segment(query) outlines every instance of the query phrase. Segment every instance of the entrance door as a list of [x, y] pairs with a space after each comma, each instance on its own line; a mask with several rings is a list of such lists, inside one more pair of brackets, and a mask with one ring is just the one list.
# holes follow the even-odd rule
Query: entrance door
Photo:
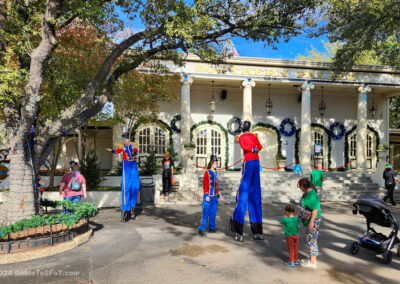
[[276, 156], [277, 150], [277, 137], [276, 133], [265, 127], [258, 127], [253, 130], [253, 133], [257, 135], [260, 142], [263, 148], [259, 153], [260, 165], [264, 167], [271, 168], [276, 168], [277, 166]]
[[[366, 159], [366, 165], [367, 169], [372, 169], [373, 171], [376, 167], [376, 139], [375, 135], [372, 131], [368, 130], [367, 135], [367, 141], [366, 148], [367, 146]], [[349, 161], [353, 161], [350, 166], [352, 170], [357, 168], [357, 135], [355, 130], [354, 133], [350, 135], [349, 136], [348, 140], [349, 146], [349, 151], [348, 153], [349, 157]]]
[[[315, 168], [318, 164], [321, 164], [323, 168], [327, 168], [328, 167], [327, 162], [327, 150], [328, 148], [327, 143], [327, 139], [326, 135], [322, 129], [317, 128], [313, 128], [312, 131], [312, 148], [311, 152], [312, 154], [311, 156], [312, 164]], [[318, 153], [315, 152], [315, 149], [320, 147], [316, 147], [316, 144], [321, 146], [320, 149], [321, 151]]]
[[211, 155], [216, 155], [218, 158], [218, 167], [222, 167], [225, 162], [225, 137], [224, 133], [220, 130], [210, 125], [205, 125], [205, 126], [197, 128], [194, 133], [196, 138], [195, 145], [196, 143], [196, 150], [195, 161], [198, 166], [206, 167]]

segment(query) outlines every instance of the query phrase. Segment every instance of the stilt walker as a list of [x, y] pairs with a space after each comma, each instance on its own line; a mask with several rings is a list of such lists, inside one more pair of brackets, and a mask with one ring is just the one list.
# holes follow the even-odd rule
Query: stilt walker
[[216, 170], [218, 162], [218, 158], [212, 154], [206, 171], [204, 175], [203, 184], [203, 188], [204, 192], [202, 210], [203, 208], [203, 214], [201, 224], [199, 228], [199, 234], [202, 236], [206, 236], [205, 231], [207, 227], [207, 223], [209, 222], [209, 233], [218, 233], [219, 231], [217, 230], [215, 221], [218, 208], [218, 200], [220, 196], [218, 189], [218, 175]]
[[137, 165], [136, 158], [138, 151], [136, 144], [129, 141], [129, 136], [126, 132], [123, 136], [123, 143], [119, 144], [116, 150], [108, 148], [106, 150], [116, 154], [123, 152], [122, 174], [121, 189], [121, 198], [122, 202], [121, 209], [121, 222], [125, 222], [128, 220], [129, 212], [131, 213], [131, 218], [134, 220], [136, 216], [134, 210], [136, 206], [136, 202], [139, 190], [139, 177]]
[[247, 208], [248, 207], [251, 230], [254, 235], [254, 239], [259, 240], [263, 240], [262, 217], [262, 205], [260, 179], [260, 166], [258, 153], [262, 148], [257, 136], [254, 134], [249, 132], [251, 125], [250, 121], [244, 121], [242, 129], [244, 133], [237, 138], [237, 139], [244, 153], [244, 161], [242, 167], [242, 176], [239, 188], [236, 195], [236, 206], [230, 220], [230, 228], [234, 234], [234, 240], [242, 242], [243, 240], [243, 229]]

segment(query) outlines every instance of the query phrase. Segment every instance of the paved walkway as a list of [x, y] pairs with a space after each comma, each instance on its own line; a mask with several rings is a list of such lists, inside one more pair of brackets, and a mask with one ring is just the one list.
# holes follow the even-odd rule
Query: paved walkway
[[[347, 245], [365, 231], [365, 219], [358, 215], [353, 217], [351, 203], [324, 203], [323, 208], [323, 221], [321, 226], [319, 267], [316, 271], [299, 267], [293, 268], [284, 267], [283, 262], [289, 257], [279, 221], [283, 213], [284, 204], [267, 204], [263, 205], [265, 241], [251, 241], [247, 222], [245, 243], [234, 242], [228, 234], [229, 215], [232, 213], [233, 205], [221, 205], [217, 217], [217, 225], [223, 232], [203, 239], [196, 233], [201, 216], [201, 208], [197, 206], [190, 206], [167, 208], [144, 208], [136, 221], [131, 221], [125, 224], [119, 223], [119, 212], [115, 209], [103, 210], [92, 220], [100, 224], [91, 241], [73, 250], [57, 255], [37, 260], [15, 264], [2, 265], [0, 269], [0, 283], [7, 283], [188, 283], [376, 283], [399, 283], [400, 275], [400, 258], [395, 256], [391, 265], [384, 265], [379, 256], [362, 248], [357, 256], [350, 255], [347, 250]], [[307, 256], [307, 248], [305, 244], [304, 231], [301, 227], [300, 244], [299, 248], [303, 257]], [[400, 208], [394, 208], [397, 217], [400, 221]], [[28, 275], [39, 274], [39, 276], [15, 276], [19, 273]], [[14, 275], [5, 277], [6, 273]]]

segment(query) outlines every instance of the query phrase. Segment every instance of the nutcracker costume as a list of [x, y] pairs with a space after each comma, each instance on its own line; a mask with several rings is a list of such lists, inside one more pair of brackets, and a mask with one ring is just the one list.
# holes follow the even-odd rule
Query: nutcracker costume
[[[201, 224], [199, 228], [199, 234], [202, 236], [206, 236], [205, 231], [206, 230], [208, 221], [209, 221], [209, 233], [214, 233], [218, 232], [215, 222], [216, 216], [218, 209], [218, 200], [220, 196], [218, 189], [218, 175], [216, 169], [210, 167], [214, 161], [219, 161], [215, 155], [212, 155], [206, 171], [204, 174], [203, 185], [203, 189], [204, 193], [203, 198], [203, 204], [202, 206], [203, 212]], [[207, 196], [210, 199], [207, 202]]]
[[257, 136], [249, 132], [251, 126], [251, 122], [245, 121], [243, 124], [243, 134], [239, 136], [238, 141], [244, 153], [244, 161], [242, 167], [242, 175], [240, 185], [236, 195], [236, 206], [230, 220], [230, 228], [233, 233], [235, 233], [234, 240], [242, 242], [243, 240], [243, 229], [246, 212], [248, 207], [251, 230], [254, 235], [254, 239], [263, 240], [262, 219], [262, 205], [260, 179], [260, 166], [258, 153], [262, 148]]
[[[136, 202], [139, 190], [139, 177], [136, 159], [138, 152], [136, 144], [128, 141], [128, 144], [123, 143], [119, 144], [116, 150], [112, 150], [112, 154], [118, 154], [123, 153], [122, 171], [121, 192], [121, 198], [122, 202], [121, 209], [121, 221], [123, 222], [127, 221], [129, 212], [131, 212], [131, 218], [135, 220], [135, 214], [134, 209], [136, 206]], [[125, 133], [123, 136], [124, 139], [128, 139], [128, 137]]]

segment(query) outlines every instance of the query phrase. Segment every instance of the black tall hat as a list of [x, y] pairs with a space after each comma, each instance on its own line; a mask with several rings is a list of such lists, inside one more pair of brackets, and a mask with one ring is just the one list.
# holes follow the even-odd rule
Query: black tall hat
[[250, 130], [251, 126], [251, 122], [247, 121], [244, 121], [242, 127], [242, 131], [245, 132]]
[[126, 132], [124, 133], [123, 133], [121, 137], [124, 139], [129, 139], [129, 134], [130, 133]]
[[219, 161], [217, 156], [215, 155], [211, 155], [210, 159], [210, 163], [214, 162], [215, 161], [219, 162], [217, 161]]

